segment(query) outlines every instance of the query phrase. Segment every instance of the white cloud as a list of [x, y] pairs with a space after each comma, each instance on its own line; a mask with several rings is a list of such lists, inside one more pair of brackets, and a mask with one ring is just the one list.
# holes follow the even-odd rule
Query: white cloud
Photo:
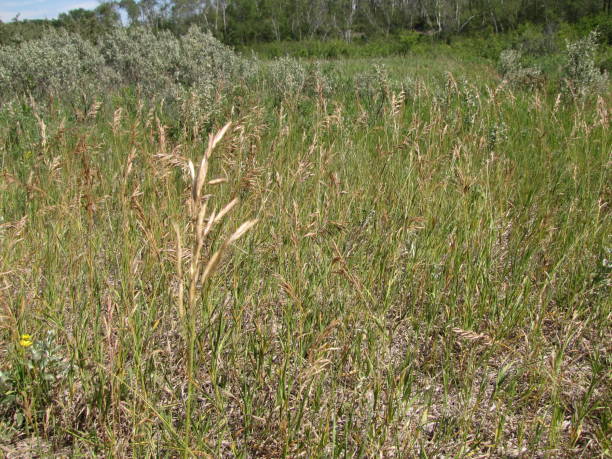
[[63, 8], [63, 11], [68, 11], [72, 9], [77, 9], [81, 8], [86, 9], [93, 9], [97, 7], [99, 3], [96, 1], [91, 0], [93, 1], [89, 1], [74, 3], [67, 4], [65, 8]]

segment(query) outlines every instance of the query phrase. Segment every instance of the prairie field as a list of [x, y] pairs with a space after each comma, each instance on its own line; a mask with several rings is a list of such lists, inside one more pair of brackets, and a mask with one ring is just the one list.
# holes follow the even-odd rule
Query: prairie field
[[46, 94], [32, 90], [6, 98], [0, 112], [0, 448], [7, 457], [590, 457], [607, 457], [611, 450], [611, 272], [612, 268], [610, 90], [581, 95], [539, 83], [527, 89], [502, 78], [492, 62], [443, 54], [308, 62], [286, 59], [254, 62], [247, 75], [195, 94], [154, 97], [145, 86], [120, 86], [95, 92], [89, 86]]

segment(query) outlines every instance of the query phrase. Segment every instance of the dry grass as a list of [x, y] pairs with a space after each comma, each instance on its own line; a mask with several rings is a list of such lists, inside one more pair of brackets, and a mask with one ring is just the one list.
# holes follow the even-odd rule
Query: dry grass
[[[30, 106], [1, 116], [0, 246], [1, 370], [5, 376], [0, 397], [0, 443], [6, 455], [28, 444], [43, 444], [44, 454], [80, 456], [439, 457], [596, 457], [610, 454], [610, 168], [609, 97], [577, 102], [542, 93], [518, 92], [484, 79], [467, 82], [441, 72], [425, 80], [416, 75], [412, 89], [391, 86], [385, 97], [367, 102], [346, 88], [329, 99], [320, 93], [283, 102], [256, 91], [228, 107], [222, 117], [233, 120], [206, 138], [186, 136], [161, 107], [120, 95], [91, 103], [82, 116], [66, 105]], [[18, 346], [20, 332], [34, 335], [32, 348]]]

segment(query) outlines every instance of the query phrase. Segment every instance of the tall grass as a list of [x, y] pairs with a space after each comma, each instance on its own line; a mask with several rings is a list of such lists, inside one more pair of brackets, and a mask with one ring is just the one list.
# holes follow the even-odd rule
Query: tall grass
[[[130, 91], [116, 91], [78, 106], [52, 101], [46, 106], [25, 98], [3, 107], [0, 117], [0, 273], [1, 341], [0, 445], [6, 453], [129, 456], [383, 456], [412, 457], [459, 456], [548, 457], [607, 455], [610, 450], [610, 170], [609, 95], [582, 98], [514, 89], [499, 81], [489, 66], [423, 58], [415, 63], [392, 58], [374, 72], [366, 61], [339, 62], [324, 75], [338, 74], [331, 91], [307, 77], [299, 91], [280, 91], [262, 77], [221, 105], [210, 130], [185, 128], [183, 114], [198, 107], [168, 107]], [[356, 74], [370, 90], [356, 91], [351, 74]], [[19, 335], [32, 334], [32, 346], [22, 347]]]

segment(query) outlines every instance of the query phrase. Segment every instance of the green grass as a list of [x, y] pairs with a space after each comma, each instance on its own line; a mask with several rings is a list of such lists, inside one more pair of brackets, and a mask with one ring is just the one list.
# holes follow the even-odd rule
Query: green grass
[[[213, 131], [231, 119], [234, 123], [212, 155], [209, 177], [227, 177], [227, 183], [208, 187], [210, 211], [237, 197], [242, 201], [203, 244], [202, 264], [242, 222], [257, 218], [259, 223], [230, 248], [216, 274], [200, 286], [186, 317], [179, 314], [178, 283], [189, 283], [194, 229], [189, 208], [191, 186], [186, 159], [198, 164], [207, 146], [207, 130], [186, 136], [169, 111], [127, 93], [108, 95], [97, 112], [86, 117], [58, 101], [43, 109], [25, 102], [3, 108], [0, 121], [0, 217], [0, 292], [3, 388], [0, 403], [0, 444], [6, 452], [29, 448], [74, 456], [264, 456], [366, 457], [597, 456], [610, 455], [610, 263], [611, 253], [609, 96], [580, 102], [543, 93], [514, 91], [502, 85], [488, 64], [419, 57], [384, 59], [392, 82], [411, 78], [410, 90], [402, 94], [395, 83], [371, 99], [357, 97], [348, 83], [325, 98], [303, 94], [279, 100], [262, 87], [228, 102]], [[370, 69], [372, 61], [360, 59], [329, 63], [343, 77]], [[177, 277], [177, 225], [183, 248], [183, 280]], [[33, 334], [34, 345], [25, 349], [18, 344], [20, 333]]]

